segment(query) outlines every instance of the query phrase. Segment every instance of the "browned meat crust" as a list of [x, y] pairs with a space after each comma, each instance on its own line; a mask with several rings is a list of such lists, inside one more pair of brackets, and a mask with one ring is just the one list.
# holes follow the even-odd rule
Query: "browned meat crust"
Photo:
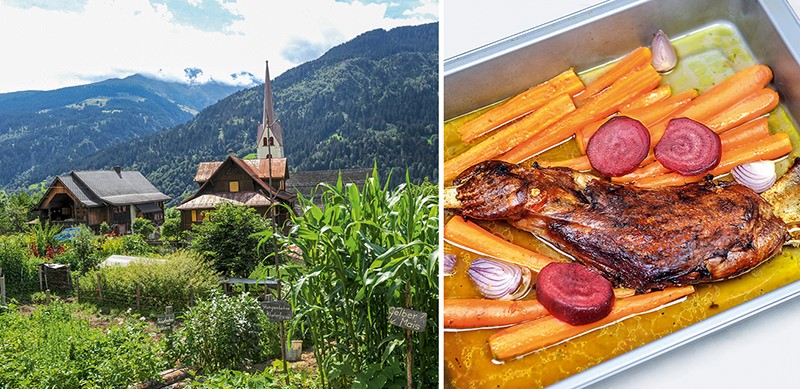
[[455, 180], [463, 217], [488, 220], [506, 220], [513, 225], [541, 236], [589, 267], [600, 272], [617, 284], [643, 292], [675, 285], [685, 285], [723, 280], [745, 273], [779, 252], [788, 235], [784, 222], [775, 216], [770, 205], [750, 189], [734, 183], [717, 183], [707, 182], [678, 187], [648, 190], [626, 185], [617, 185], [563, 168], [529, 168], [498, 161], [488, 161], [468, 169]]

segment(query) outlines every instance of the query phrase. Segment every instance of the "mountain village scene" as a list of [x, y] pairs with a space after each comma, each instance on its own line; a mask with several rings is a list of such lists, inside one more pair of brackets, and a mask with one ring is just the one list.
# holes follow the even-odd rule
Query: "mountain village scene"
[[0, 160], [7, 165], [0, 183], [0, 388], [424, 388], [437, 386], [438, 376], [438, 22], [367, 31], [271, 79], [269, 61], [264, 62], [264, 81], [235, 86], [216, 83], [177, 84], [138, 74], [52, 90], [0, 93]]

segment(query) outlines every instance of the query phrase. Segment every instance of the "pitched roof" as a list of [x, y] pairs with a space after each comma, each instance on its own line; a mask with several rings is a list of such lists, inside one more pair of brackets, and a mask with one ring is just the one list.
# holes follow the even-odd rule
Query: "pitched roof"
[[299, 193], [308, 198], [317, 187], [322, 183], [335, 184], [338, 180], [340, 174], [344, 183], [353, 183], [362, 188], [366, 178], [372, 174], [373, 168], [356, 168], [354, 169], [328, 170], [294, 172], [291, 177], [287, 182], [286, 187]]
[[81, 182], [76, 180], [70, 175], [56, 177], [56, 180], [61, 181], [73, 196], [82, 204], [87, 207], [94, 207], [102, 205], [103, 201], [91, 192], [92, 191]]
[[[269, 159], [256, 159], [246, 160], [242, 159], [250, 168], [248, 174], [263, 180], [269, 180], [270, 164]], [[216, 162], [201, 162], [198, 168], [194, 181], [200, 184], [206, 182], [210, 178], [224, 161], [218, 161]], [[287, 168], [287, 162], [286, 158], [272, 158], [272, 179], [282, 179], [288, 177]]]
[[[136, 171], [123, 171], [119, 173], [113, 171], [74, 171], [66, 175], [56, 177], [48, 189], [48, 193], [57, 182], [61, 182], [78, 202], [87, 207], [96, 207], [106, 205], [121, 205], [153, 203], [161, 201], [169, 201], [170, 197], [160, 192], [140, 173]], [[42, 207], [43, 203], [47, 198], [46, 193], [37, 205], [37, 209]]]
[[176, 209], [181, 210], [204, 209], [212, 209], [221, 203], [228, 202], [237, 205], [243, 205], [251, 207], [265, 207], [271, 205], [272, 201], [262, 194], [255, 192], [245, 192], [204, 194], [187, 201], [179, 205]]
[[79, 171], [71, 172], [69, 176], [80, 186], [81, 185], [106, 204], [117, 205], [135, 204], [170, 200], [170, 197], [162, 193], [138, 171], [122, 171], [118, 173], [114, 170], [106, 171], [94, 170], [96, 171]]

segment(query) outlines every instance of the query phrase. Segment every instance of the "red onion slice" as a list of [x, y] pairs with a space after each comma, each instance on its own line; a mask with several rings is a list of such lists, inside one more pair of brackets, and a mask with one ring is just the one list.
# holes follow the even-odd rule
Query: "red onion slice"
[[757, 193], [762, 193], [771, 187], [775, 182], [777, 178], [775, 170], [775, 165], [773, 161], [757, 161], [739, 165], [733, 168], [731, 172], [734, 179], [739, 183], [750, 188]]
[[471, 264], [467, 273], [481, 294], [485, 297], [491, 299], [511, 300], [523, 297], [530, 289], [532, 277], [530, 269], [487, 258], [477, 258]]

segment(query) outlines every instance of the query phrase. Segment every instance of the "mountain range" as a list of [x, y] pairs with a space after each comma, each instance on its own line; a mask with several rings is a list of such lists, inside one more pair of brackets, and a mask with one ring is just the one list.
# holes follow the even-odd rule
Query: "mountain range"
[[123, 144], [130, 140], [158, 132], [189, 120], [205, 107], [243, 88], [213, 82], [202, 84], [190, 84], [161, 81], [136, 74], [120, 79], [111, 79], [96, 83], [47, 91], [25, 91], [0, 94], [0, 164], [5, 168], [0, 170], [0, 186], [8, 186], [12, 181], [18, 183], [30, 183], [40, 181], [48, 177], [41, 173], [48, 165], [66, 166], [110, 146]]
[[[392, 170], [395, 177], [404, 177], [406, 170], [413, 180], [436, 180], [438, 165], [438, 24], [432, 24], [370, 31], [331, 49], [319, 58], [290, 69], [272, 81], [276, 115], [284, 130], [284, 143], [290, 171], [336, 169], [378, 166], [384, 177]], [[178, 200], [197, 189], [192, 177], [201, 161], [223, 160], [230, 150], [240, 157], [255, 152], [257, 126], [262, 116], [263, 84], [236, 92], [203, 109], [188, 121], [146, 134], [129, 135], [101, 148], [94, 144], [101, 131], [89, 126], [81, 128], [89, 133], [84, 141], [96, 149], [77, 159], [63, 159], [59, 161], [28, 161], [28, 168], [13, 178], [0, 176], [0, 183], [12, 188], [22, 188], [73, 170], [106, 169], [119, 165], [126, 169], [139, 170], [163, 192]], [[114, 109], [109, 101], [102, 106], [87, 103], [83, 109], [104, 110]]]

